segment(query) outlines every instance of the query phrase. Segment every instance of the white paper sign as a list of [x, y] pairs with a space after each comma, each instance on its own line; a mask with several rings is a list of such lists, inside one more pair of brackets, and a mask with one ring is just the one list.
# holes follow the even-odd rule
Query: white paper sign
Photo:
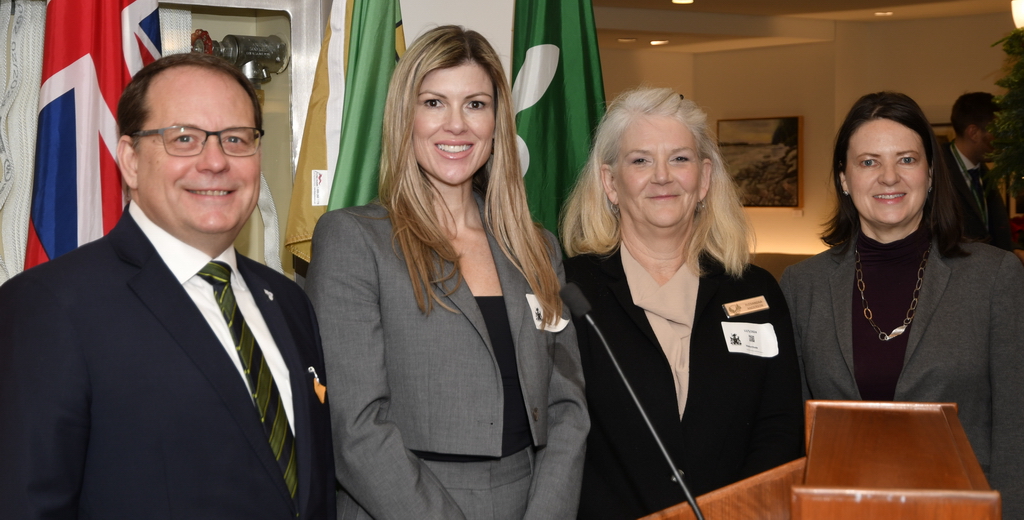
[[778, 353], [778, 342], [772, 323], [764, 323], [722, 322], [721, 324], [726, 344], [730, 352], [747, 354], [762, 357], [775, 357]]
[[[531, 315], [535, 323], [536, 329], [542, 329], [542, 319], [543, 313], [542, 308], [538, 300], [534, 294], [525, 294], [526, 298], [531, 311]], [[568, 325], [569, 321], [563, 318], [560, 318], [555, 324], [544, 326], [543, 329], [550, 332], [560, 332]]]
[[333, 181], [333, 175], [328, 175], [328, 170], [311, 170], [312, 180], [312, 206], [327, 206], [329, 201], [330, 194]]

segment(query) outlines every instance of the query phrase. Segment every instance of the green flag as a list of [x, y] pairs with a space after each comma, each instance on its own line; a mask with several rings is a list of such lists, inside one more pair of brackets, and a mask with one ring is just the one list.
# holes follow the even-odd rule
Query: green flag
[[398, 58], [404, 51], [404, 36], [402, 30], [401, 14], [398, 0], [350, 0], [351, 15], [349, 29], [343, 117], [338, 159], [327, 210], [364, 204], [376, 198], [383, 115], [388, 85]]
[[586, 160], [591, 142], [591, 135], [604, 111], [604, 94], [598, 47], [591, 0], [516, 0], [514, 26], [513, 61], [513, 100], [519, 137], [519, 150], [529, 204], [533, 218], [555, 233], [559, 211]]

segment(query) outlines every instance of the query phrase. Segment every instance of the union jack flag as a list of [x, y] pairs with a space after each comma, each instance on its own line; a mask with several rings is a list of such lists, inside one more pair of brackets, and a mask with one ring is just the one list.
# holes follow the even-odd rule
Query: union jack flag
[[49, 0], [47, 9], [31, 214], [25, 269], [54, 258], [101, 236], [113, 228], [121, 214], [124, 202], [116, 159], [116, 149], [119, 136], [115, 117], [118, 98], [134, 73], [161, 55], [157, 0]]

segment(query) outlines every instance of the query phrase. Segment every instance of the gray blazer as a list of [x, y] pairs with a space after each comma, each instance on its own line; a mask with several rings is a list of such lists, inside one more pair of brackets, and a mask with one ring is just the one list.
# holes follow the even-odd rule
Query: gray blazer
[[[375, 519], [464, 518], [462, 512], [429, 469], [409, 450], [500, 457], [503, 414], [502, 381], [485, 323], [471, 291], [464, 282], [450, 297], [441, 297], [457, 314], [436, 305], [428, 316], [418, 309], [404, 260], [397, 254], [387, 213], [381, 206], [370, 205], [328, 212], [319, 221], [313, 237], [313, 256], [306, 287], [321, 322], [334, 435], [337, 474], [344, 489], [339, 498], [339, 512], [359, 507]], [[550, 519], [576, 517], [589, 417], [586, 410], [580, 359], [572, 323], [557, 334], [536, 329], [526, 297], [530, 286], [489, 235], [515, 345], [518, 368], [536, 452], [526, 518]], [[549, 235], [555, 251], [551, 261], [561, 281], [565, 282], [557, 242]]]
[[[909, 335], [903, 369], [895, 390], [895, 401], [957, 402], [959, 418], [990, 484], [1002, 493], [1004, 519], [1024, 518], [1024, 269], [1016, 256], [986, 244], [963, 244], [967, 257], [947, 258], [940, 255], [933, 244], [919, 299], [919, 305]], [[780, 283], [791, 310], [798, 356], [804, 371], [804, 398], [843, 400], [861, 400], [854, 374], [852, 335], [852, 293], [855, 274], [853, 247], [841, 254], [836, 247], [786, 269]]]

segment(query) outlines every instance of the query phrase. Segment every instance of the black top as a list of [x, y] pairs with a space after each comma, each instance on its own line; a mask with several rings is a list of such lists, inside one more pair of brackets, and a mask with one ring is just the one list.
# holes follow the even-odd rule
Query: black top
[[[690, 375], [685, 413], [680, 421], [672, 370], [643, 310], [633, 303], [619, 253], [608, 256], [580, 255], [565, 261], [566, 279], [578, 285], [592, 306], [591, 316], [600, 327], [671, 456], [695, 497], [800, 457], [803, 449], [803, 406], [800, 377], [788, 306], [774, 277], [759, 267], [749, 266], [739, 280], [726, 275], [722, 266], [710, 260], [702, 263], [705, 273], [700, 279], [690, 343]], [[634, 519], [685, 501], [681, 491], [599, 340], [588, 324], [575, 319], [591, 421], [584, 466], [579, 518], [605, 520]], [[721, 323], [729, 321], [756, 324], [772, 323], [778, 342], [778, 356], [762, 357], [729, 351]], [[729, 320], [722, 305], [760, 296], [764, 297], [770, 308]]]
[[531, 445], [532, 441], [528, 417], [518, 373], [515, 350], [503, 296], [477, 296], [476, 300], [479, 306], [486, 325], [502, 377], [504, 402], [502, 441], [502, 457], [511, 455]]
[[[502, 457], [514, 454], [533, 444], [525, 403], [519, 378], [514, 345], [503, 296], [477, 296], [475, 299], [481, 311], [501, 374], [503, 387], [503, 408]], [[448, 462], [476, 462], [497, 460], [493, 457], [472, 455], [429, 452], [417, 450], [410, 450], [418, 457], [425, 460]]]
[[[924, 252], [930, 247], [930, 232], [923, 224], [919, 229], [903, 239], [886, 244], [879, 243], [861, 233], [855, 246], [860, 254], [865, 289], [864, 293], [876, 325], [887, 334], [903, 324], [912, 301], [918, 278], [918, 272]], [[860, 293], [854, 278], [852, 293], [852, 323], [854, 374], [862, 399], [872, 401], [893, 401], [896, 385], [903, 368], [907, 343], [913, 323], [900, 335], [886, 341], [879, 339], [879, 335], [864, 316]]]

